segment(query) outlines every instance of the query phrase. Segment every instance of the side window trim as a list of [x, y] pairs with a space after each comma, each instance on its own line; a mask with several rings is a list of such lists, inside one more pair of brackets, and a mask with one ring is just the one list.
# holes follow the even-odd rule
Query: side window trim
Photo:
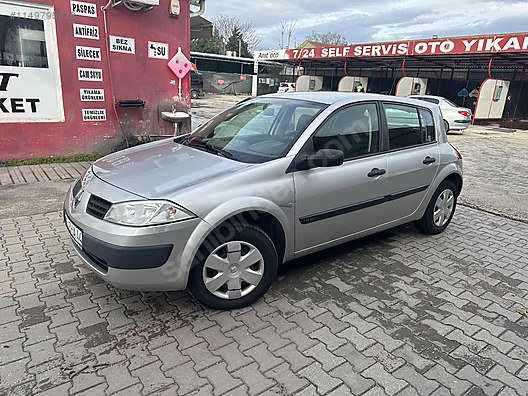
[[298, 171], [295, 166], [297, 160], [301, 155], [305, 155], [305, 150], [307, 146], [311, 144], [313, 138], [320, 130], [328, 120], [339, 112], [355, 106], [369, 104], [375, 105], [378, 119], [379, 137], [379, 149], [377, 153], [373, 153], [344, 160], [344, 163], [383, 154], [387, 151], [383, 147], [382, 139], [384, 135], [383, 130], [383, 126], [384, 124], [382, 120], [381, 107], [380, 101], [374, 100], [367, 100], [344, 105], [336, 109], [326, 117], [309, 137], [306, 142], [294, 157], [291, 162], [285, 173], [290, 173]]
[[[437, 143], [437, 131], [433, 113], [428, 108], [417, 105], [388, 100], [384, 100], [379, 102], [379, 110], [381, 113], [381, 117], [383, 120], [383, 141], [384, 145], [383, 150], [384, 152], [389, 153], [431, 145]], [[384, 107], [385, 104], [394, 105], [401, 105], [415, 108], [417, 112], [418, 117], [420, 124], [420, 130], [422, 125], [419, 110], [424, 110], [429, 112], [432, 118], [435, 131], [435, 140], [431, 142], [423, 142], [424, 135], [421, 136], [422, 143], [408, 146], [391, 149], [390, 144], [389, 128], [387, 119]]]
[[[421, 124], [421, 119], [420, 112], [425, 112], [429, 113], [430, 116], [432, 121], [432, 125], [434, 130], [434, 140], [430, 142], [423, 142], [423, 144], [425, 144], [437, 142], [437, 129], [436, 127], [435, 120], [433, 112], [429, 109], [421, 107], [418, 107], [418, 113], [420, 117], [420, 122]], [[423, 134], [422, 138], [422, 142], [425, 136]], [[425, 128], [425, 134], [427, 134], [427, 130]]]

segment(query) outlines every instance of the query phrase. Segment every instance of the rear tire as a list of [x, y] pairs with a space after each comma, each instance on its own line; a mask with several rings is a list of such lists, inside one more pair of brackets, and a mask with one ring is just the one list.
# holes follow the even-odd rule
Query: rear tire
[[444, 125], [446, 133], [450, 131], [450, 127], [448, 122], [445, 119], [444, 121]]
[[457, 190], [455, 184], [448, 180], [444, 180], [439, 186], [433, 195], [425, 212], [422, 218], [415, 223], [418, 229], [429, 235], [434, 235], [443, 232], [450, 223], [456, 209], [457, 197]]
[[278, 257], [275, 246], [267, 234], [260, 228], [252, 225], [240, 223], [230, 224], [220, 227], [206, 239], [195, 258], [189, 277], [189, 289], [196, 299], [204, 305], [214, 309], [224, 310], [241, 308], [250, 305], [262, 297], [274, 281], [278, 266]]

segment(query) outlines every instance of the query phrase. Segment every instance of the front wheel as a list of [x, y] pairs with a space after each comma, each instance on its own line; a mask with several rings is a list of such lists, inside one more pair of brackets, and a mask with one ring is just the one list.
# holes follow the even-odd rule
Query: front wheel
[[270, 287], [276, 275], [278, 266], [278, 259], [275, 247], [268, 235], [259, 228], [248, 224], [230, 224], [219, 228], [209, 236], [200, 249], [195, 259], [189, 275], [189, 289], [196, 299], [202, 304], [215, 309], [235, 309], [247, 306], [258, 300]]
[[191, 93], [191, 98], [193, 99], [197, 99], [199, 96], [198, 91], [194, 90], [192, 90]]
[[444, 231], [451, 221], [456, 208], [457, 198], [457, 190], [454, 184], [448, 180], [444, 180], [439, 186], [433, 195], [425, 212], [422, 218], [416, 222], [417, 227], [424, 232], [431, 235], [438, 234]]

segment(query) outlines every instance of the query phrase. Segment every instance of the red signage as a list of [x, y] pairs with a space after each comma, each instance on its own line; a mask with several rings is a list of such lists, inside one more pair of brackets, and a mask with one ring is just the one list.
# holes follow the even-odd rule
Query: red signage
[[485, 54], [519, 52], [528, 52], [528, 33], [482, 36], [463, 37], [439, 39], [389, 42], [370, 44], [356, 44], [345, 46], [332, 46], [321, 48], [301, 48], [289, 49], [285, 51], [286, 58], [293, 59], [308, 59], [374, 57], [384, 57], [414, 55], [436, 55]]

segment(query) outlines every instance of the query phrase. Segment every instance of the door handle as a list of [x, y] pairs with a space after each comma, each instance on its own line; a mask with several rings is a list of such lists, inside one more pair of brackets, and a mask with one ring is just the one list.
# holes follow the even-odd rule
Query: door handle
[[386, 173], [386, 170], [384, 169], [373, 168], [367, 175], [369, 177], [375, 177], [380, 176]]
[[436, 158], [428, 156], [427, 155], [423, 161], [423, 164], [431, 164], [435, 162], [436, 162]]

